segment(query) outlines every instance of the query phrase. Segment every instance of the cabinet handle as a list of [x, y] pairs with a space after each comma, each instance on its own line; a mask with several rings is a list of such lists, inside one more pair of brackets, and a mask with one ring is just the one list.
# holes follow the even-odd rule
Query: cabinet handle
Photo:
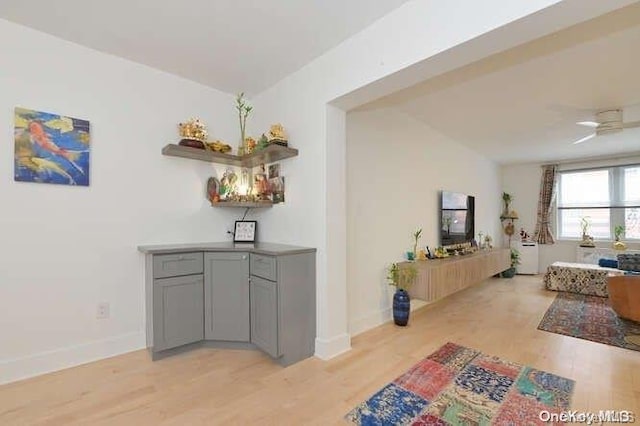
[[185, 260], [185, 257], [184, 256], [180, 256], [179, 255], [178, 260], [183, 261], [181, 260]]
[[244, 254], [242, 257], [242, 260], [246, 260], [247, 258], [246, 254], [245, 256]]

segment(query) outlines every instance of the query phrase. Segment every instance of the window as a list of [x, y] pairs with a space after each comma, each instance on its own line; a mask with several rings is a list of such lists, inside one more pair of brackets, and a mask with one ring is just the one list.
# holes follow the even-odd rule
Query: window
[[615, 225], [623, 225], [625, 230], [622, 236], [625, 239], [640, 239], [640, 165], [631, 165], [596, 169], [560, 172], [558, 177], [557, 224], [559, 238], [581, 238], [582, 234], [581, 221], [582, 217], [588, 217], [591, 224], [589, 234], [596, 239], [613, 239]]
[[623, 199], [625, 207], [624, 212], [625, 234], [625, 238], [630, 239], [640, 239], [640, 206], [638, 206], [640, 203], [640, 166], [624, 168], [624, 197]]

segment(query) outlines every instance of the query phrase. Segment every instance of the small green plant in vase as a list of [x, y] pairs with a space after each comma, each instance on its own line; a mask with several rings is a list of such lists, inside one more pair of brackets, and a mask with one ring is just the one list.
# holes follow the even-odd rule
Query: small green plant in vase
[[410, 297], [406, 290], [413, 284], [417, 276], [417, 269], [412, 263], [404, 263], [400, 265], [397, 263], [392, 263], [389, 267], [387, 277], [389, 285], [392, 285], [397, 288], [393, 298], [393, 315], [394, 323], [399, 326], [406, 326], [408, 322], [410, 310]]
[[622, 225], [616, 225], [614, 228], [614, 236], [615, 240], [613, 244], [613, 248], [617, 250], [624, 250], [626, 249], [626, 245], [624, 242], [620, 241], [622, 235], [625, 231], [625, 227]]
[[582, 231], [582, 241], [580, 245], [582, 247], [595, 247], [593, 237], [589, 235], [589, 230], [591, 226], [590, 216], [583, 216], [581, 219], [580, 224]]
[[510, 216], [510, 204], [512, 200], [512, 195], [508, 193], [504, 192], [503, 191], [502, 197], [503, 203], [504, 201], [504, 206], [503, 217], [507, 217]]
[[520, 252], [516, 249], [511, 249], [511, 255], [510, 253], [511, 263], [511, 268], [515, 268], [519, 265], [521, 264], [520, 257]]
[[396, 263], [392, 263], [389, 267], [387, 277], [389, 285], [395, 286], [397, 290], [401, 290], [406, 291], [413, 283], [417, 275], [417, 270], [414, 265], [405, 263], [401, 267]]
[[418, 228], [413, 234], [414, 240], [413, 251], [414, 259], [418, 258], [417, 257], [417, 251], [418, 241], [420, 237], [422, 232], [422, 228]]
[[506, 270], [501, 273], [501, 277], [506, 278], [512, 278], [516, 275], [516, 271], [517, 271], [516, 267], [521, 264], [520, 257], [520, 252], [512, 247], [510, 254], [510, 268]]

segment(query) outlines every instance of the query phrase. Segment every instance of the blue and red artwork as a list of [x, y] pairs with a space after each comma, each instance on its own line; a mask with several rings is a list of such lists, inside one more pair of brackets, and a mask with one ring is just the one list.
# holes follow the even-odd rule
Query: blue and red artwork
[[89, 186], [90, 144], [90, 121], [16, 107], [14, 134], [15, 143], [14, 176], [15, 181], [46, 183], [85, 186]]

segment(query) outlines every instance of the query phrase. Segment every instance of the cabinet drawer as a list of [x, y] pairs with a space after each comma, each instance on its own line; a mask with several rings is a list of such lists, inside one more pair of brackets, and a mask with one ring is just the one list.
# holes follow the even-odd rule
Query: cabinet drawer
[[255, 254], [252, 253], [250, 256], [250, 274], [274, 281], [278, 280], [277, 279], [277, 268], [276, 257], [272, 256], [268, 256]]
[[153, 258], [153, 274], [154, 278], [161, 278], [194, 274], [199, 274], [203, 273], [203, 253], [199, 252], [194, 253], [182, 253], [162, 255], [155, 255]]

